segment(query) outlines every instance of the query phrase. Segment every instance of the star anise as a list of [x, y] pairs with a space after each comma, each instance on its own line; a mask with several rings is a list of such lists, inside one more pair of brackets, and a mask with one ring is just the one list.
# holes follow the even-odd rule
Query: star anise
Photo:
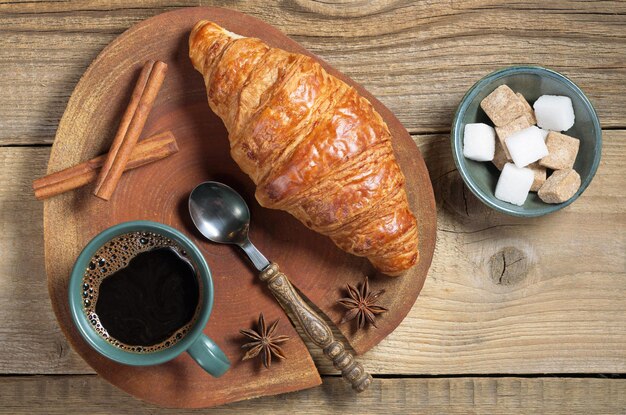
[[376, 327], [375, 320], [376, 315], [381, 314], [389, 310], [386, 308], [375, 303], [386, 290], [381, 290], [375, 293], [370, 292], [367, 276], [361, 286], [359, 290], [347, 283], [347, 289], [349, 297], [342, 298], [337, 302], [348, 309], [340, 322], [342, 324], [356, 318], [358, 328], [362, 329], [367, 322]]
[[258, 320], [257, 330], [244, 329], [240, 330], [241, 334], [253, 340], [243, 345], [241, 349], [248, 349], [242, 359], [245, 360], [253, 358], [257, 356], [262, 352], [263, 362], [264, 366], [269, 369], [271, 365], [272, 355], [282, 359], [286, 358], [282, 350], [278, 345], [289, 340], [289, 336], [283, 335], [275, 335], [276, 328], [278, 324], [279, 320], [277, 320], [268, 327], [267, 329], [263, 314], [261, 313]]

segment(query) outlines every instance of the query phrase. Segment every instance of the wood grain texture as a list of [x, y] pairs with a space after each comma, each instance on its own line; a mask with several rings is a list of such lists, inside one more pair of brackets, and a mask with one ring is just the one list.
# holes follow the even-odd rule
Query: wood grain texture
[[[374, 374], [543, 373], [626, 373], [626, 285], [626, 196], [623, 190], [626, 186], [626, 131], [605, 131], [601, 166], [591, 185], [576, 203], [561, 211], [542, 219], [518, 219], [489, 212], [463, 187], [451, 157], [448, 135], [414, 136], [427, 161], [439, 203], [438, 243], [430, 275], [419, 299], [403, 323], [383, 342], [360, 359]], [[0, 215], [3, 233], [0, 239], [0, 314], [7, 317], [0, 320], [0, 349], [20, 352], [0, 354], [0, 373], [92, 373], [91, 369], [70, 349], [51, 312], [45, 287], [40, 203], [31, 196], [30, 184], [33, 178], [43, 175], [49, 148], [0, 148]], [[489, 260], [507, 246], [515, 246], [531, 259], [524, 278], [511, 285], [499, 284], [490, 277]], [[337, 373], [320, 353], [314, 352], [314, 359], [322, 374]]]
[[[489, 378], [460, 377], [425, 379], [377, 379], [370, 389], [357, 397], [349, 391], [349, 386], [337, 378], [327, 378], [321, 387], [274, 397], [267, 397], [225, 405], [210, 410], [210, 414], [286, 414], [301, 413], [314, 415], [344, 413], [354, 413], [357, 407], [359, 414], [447, 414], [454, 415], [477, 414], [508, 415], [514, 413], [534, 414], [541, 413], [558, 415], [621, 414], [626, 407], [626, 380], [610, 379], [542, 378], [521, 378], [517, 377]], [[116, 389], [97, 376], [53, 376], [7, 377], [0, 378], [0, 393], [3, 398], [0, 414], [63, 414], [72, 413], [109, 414], [113, 406], [115, 414], [206, 414], [208, 410], [175, 410], [159, 408], [139, 401]]]
[[76, 2], [0, 2], [0, 127], [0, 143], [50, 143], [74, 85], [97, 53], [117, 35], [133, 24], [167, 10], [185, 6], [220, 5], [251, 14], [277, 27], [369, 90], [394, 112], [411, 133], [441, 132], [449, 129], [454, 111], [465, 91], [480, 78], [493, 70], [514, 64], [538, 64], [555, 69], [572, 78], [587, 93], [600, 115], [603, 127], [626, 127], [622, 109], [626, 106], [623, 84], [626, 72], [626, 3], [619, 1], [541, 1], [452, 0], [324, 2], [302, 0], [279, 2], [225, 1], [90, 1]]
[[0, 349], [8, 352], [0, 354], [0, 373], [92, 373], [92, 371], [70, 347], [58, 324], [52, 324], [54, 316], [46, 289], [46, 277], [43, 260], [43, 204], [35, 201], [31, 186], [32, 180], [45, 174], [47, 161], [49, 157], [50, 148], [0, 148], [0, 317]]

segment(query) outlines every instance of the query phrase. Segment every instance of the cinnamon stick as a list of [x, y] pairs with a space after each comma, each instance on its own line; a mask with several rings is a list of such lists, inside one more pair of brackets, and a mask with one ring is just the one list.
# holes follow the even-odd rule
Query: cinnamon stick
[[[95, 180], [98, 176], [98, 172], [105, 162], [106, 154], [94, 158], [78, 165], [56, 172], [33, 181], [33, 190], [37, 199], [42, 200], [83, 186]], [[178, 148], [175, 137], [170, 131], [167, 131], [144, 139], [135, 146], [125, 167], [126, 171], [145, 165], [164, 158], [178, 152]]]
[[121, 121], [109, 152], [98, 178], [94, 192], [95, 195], [105, 200], [110, 199], [124, 170], [134, 147], [137, 142], [164, 79], [167, 68], [166, 63], [159, 61], [148, 61], [143, 67], [127, 108]]

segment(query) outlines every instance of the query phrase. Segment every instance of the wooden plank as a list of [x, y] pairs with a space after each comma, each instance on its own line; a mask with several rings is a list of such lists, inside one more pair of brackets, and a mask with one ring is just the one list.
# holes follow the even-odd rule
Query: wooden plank
[[[385, 341], [361, 358], [372, 373], [400, 374], [517, 373], [626, 373], [626, 287], [623, 283], [626, 271], [626, 168], [623, 162], [626, 152], [626, 131], [605, 131], [602, 163], [596, 177], [584, 195], [570, 207], [547, 217], [536, 219], [512, 218], [489, 211], [464, 188], [452, 161], [448, 135], [415, 136], [427, 162], [438, 200], [438, 242], [432, 267], [423, 291], [407, 318]], [[4, 147], [0, 152], [0, 272], [0, 349], [17, 351], [0, 355], [0, 373], [91, 373], [89, 369], [68, 346], [55, 321], [48, 301], [43, 264], [41, 205], [31, 194], [30, 181], [44, 172], [49, 149]], [[505, 280], [490, 276], [489, 259], [499, 259], [503, 248], [516, 246], [525, 259], [507, 271]], [[336, 373], [319, 353], [313, 354], [322, 373]]]
[[[418, 379], [376, 379], [368, 391], [357, 397], [341, 379], [328, 376], [320, 387], [288, 394], [244, 401], [211, 409], [210, 414], [290, 414], [294, 413], [319, 414], [349, 413], [370, 414], [388, 413], [393, 414], [417, 413], [422, 414], [459, 414], [478, 413], [501, 414], [522, 413], [581, 414], [599, 413], [603, 414], [622, 413], [626, 407], [626, 379], [571, 378], [515, 378], [474, 378], [470, 377]], [[114, 412], [120, 414], [205, 414], [207, 410], [185, 410], [160, 408], [135, 399], [113, 387], [97, 376], [89, 375], [75, 376], [12, 376], [0, 378], [0, 393], [3, 398], [0, 414], [57, 414], [78, 413], [101, 414]]]
[[10, 351], [0, 354], [0, 373], [92, 373], [92, 371], [70, 347], [57, 323], [49, 301], [44, 263], [43, 238], [43, 203], [35, 201], [30, 182], [35, 178], [45, 174], [49, 151], [48, 147], [40, 148], [0, 148], [0, 346], [0, 350]]
[[[357, 35], [372, 35], [371, 30], [385, 33], [414, 27], [416, 18], [422, 23], [431, 19], [455, 14], [459, 11], [475, 10], [482, 11], [495, 10], [520, 12], [539, 11], [550, 14], [561, 13], [565, 15], [611, 15], [618, 16], [626, 14], [626, 6], [622, 0], [583, 1], [557, 0], [547, 4], [540, 0], [533, 0], [521, 2], [514, 0], [452, 0], [445, 2], [434, 0], [407, 0], [315, 2], [296, 1], [279, 4], [256, 2], [233, 2], [225, 0], [204, 1], [190, 0], [164, 1], [128, 0], [86, 0], [78, 2], [43, 0], [38, 2], [26, 1], [12, 1], [0, 3], [0, 10], [4, 24], [2, 31], [76, 31], [121, 32], [136, 22], [155, 15], [181, 7], [210, 6], [231, 8], [260, 18], [292, 34], [311, 35], [311, 23], [319, 27], [318, 37], [351, 37]], [[339, 34], [329, 23], [329, 19], [345, 25]], [[392, 27], [381, 24], [383, 18], [397, 23]]]
[[[276, 26], [368, 89], [393, 111], [412, 133], [422, 133], [448, 131], [455, 108], [465, 91], [482, 76], [495, 69], [514, 64], [539, 64], [561, 71], [576, 81], [588, 94], [598, 109], [604, 127], [626, 127], [623, 112], [626, 102], [623, 80], [626, 74], [626, 3], [617, 1], [587, 2], [553, 1], [548, 4], [539, 0], [528, 2], [475, 0], [446, 2], [431, 1], [363, 2], [334, 4], [319, 2], [281, 2], [261, 4], [257, 2], [216, 2], [256, 16]], [[90, 62], [107, 43], [132, 24], [161, 12], [182, 6], [197, 5], [195, 1], [168, 2], [163, 0], [149, 2], [134, 1], [39, 2], [8, 2], [0, 5], [0, 70], [4, 75], [0, 80], [0, 143], [50, 143], [73, 87]]]
[[73, 33], [4, 33], [0, 32], [0, 71], [3, 75], [0, 80], [0, 144], [27, 144], [52, 143], [57, 126], [70, 95], [84, 70], [97, 55], [116, 36], [111, 34]]

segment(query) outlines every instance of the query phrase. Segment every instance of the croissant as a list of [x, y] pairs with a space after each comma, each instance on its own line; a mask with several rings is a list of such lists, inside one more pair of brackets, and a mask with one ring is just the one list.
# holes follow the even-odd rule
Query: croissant
[[194, 67], [204, 76], [209, 106], [223, 121], [228, 131], [232, 158], [256, 185], [255, 197], [262, 206], [287, 211], [308, 227], [331, 238], [338, 247], [357, 256], [367, 257], [376, 268], [388, 275], [399, 275], [419, 261], [417, 223], [409, 208], [404, 185], [405, 179], [394, 157], [389, 129], [372, 105], [353, 88], [328, 73], [313, 58], [270, 47], [259, 39], [245, 37], [232, 33], [209, 21], [200, 21], [194, 26], [189, 39], [189, 55]]

